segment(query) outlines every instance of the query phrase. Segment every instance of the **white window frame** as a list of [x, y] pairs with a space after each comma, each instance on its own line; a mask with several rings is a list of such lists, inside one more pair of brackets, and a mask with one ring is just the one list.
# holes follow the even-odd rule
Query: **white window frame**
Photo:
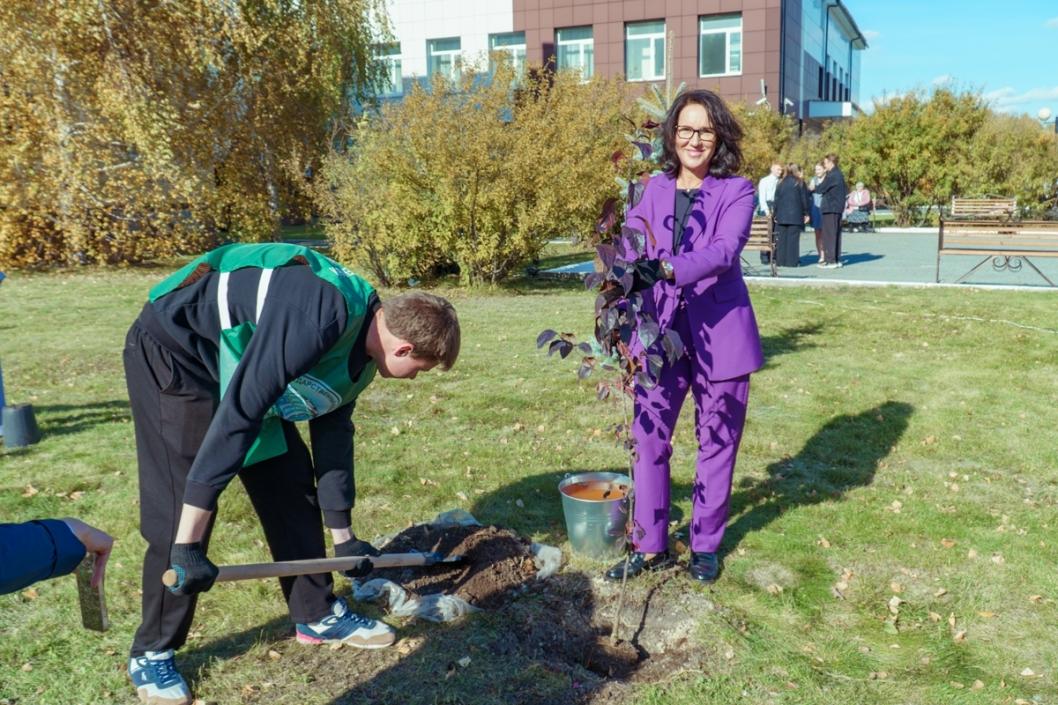
[[[558, 63], [558, 70], [579, 70], [583, 81], [588, 81], [594, 76], [594, 34], [592, 25], [560, 28], [556, 29], [556, 62], [561, 62], [563, 55], [562, 48], [567, 50], [567, 56], [571, 53], [575, 53], [577, 60], [576, 64], [563, 65]], [[562, 32], [587, 28], [590, 36], [584, 38], [562, 40]], [[590, 60], [586, 58], [588, 48], [590, 51]]]
[[[510, 58], [510, 64], [516, 76], [520, 76], [524, 72], [526, 64], [526, 53], [525, 32], [510, 32], [504, 33], [490, 34], [488, 38], [490, 57], [493, 52], [500, 52], [507, 53]], [[521, 43], [496, 46], [495, 41], [500, 38], [513, 37], [517, 35], [521, 35]], [[490, 73], [494, 70], [490, 59]]]
[[403, 96], [402, 56], [400, 42], [389, 44], [383, 44], [376, 47], [375, 58], [385, 66], [389, 83], [389, 87], [380, 93], [378, 97], [387, 98], [394, 98]]
[[[445, 74], [446, 78], [455, 83], [458, 82], [461, 76], [461, 55], [462, 53], [460, 37], [440, 37], [426, 40], [427, 66], [428, 79], [432, 79], [436, 72], [434, 68], [434, 61], [435, 57], [451, 57], [451, 71]], [[435, 42], [451, 41], [453, 40], [458, 44], [458, 48], [435, 51], [432, 49]]]
[[[666, 26], [664, 21], [653, 20], [641, 22], [629, 22], [625, 24], [625, 63], [626, 79], [630, 82], [657, 81], [665, 79], [665, 56]], [[631, 77], [629, 44], [632, 40], [636, 41], [649, 40], [649, 64], [652, 70], [657, 66], [660, 49], [661, 74], [654, 73], [635, 78]], [[661, 31], [646, 33], [629, 34], [633, 28], [648, 25], [655, 25], [661, 23]]]
[[[699, 58], [698, 65], [699, 77], [735, 76], [742, 74], [744, 62], [744, 42], [742, 13], [726, 13], [728, 14], [699, 16], [698, 50]], [[725, 34], [725, 70], [721, 73], [703, 73], [702, 39], [705, 35]], [[739, 23], [737, 27], [712, 28], [706, 28], [705, 23], [710, 20], [724, 19], [738, 17]], [[732, 37], [738, 34], [739, 54], [739, 67], [736, 71], [732, 69]]]

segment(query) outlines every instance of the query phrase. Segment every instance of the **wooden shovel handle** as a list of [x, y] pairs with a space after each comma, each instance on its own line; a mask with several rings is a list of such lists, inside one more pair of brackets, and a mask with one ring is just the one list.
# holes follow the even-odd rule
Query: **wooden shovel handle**
[[[376, 569], [385, 568], [430, 565], [437, 562], [437, 554], [423, 553], [404, 553], [373, 556], [328, 558], [221, 566], [215, 582], [281, 577], [349, 570], [356, 567], [365, 559], [370, 560]], [[163, 572], [162, 583], [168, 587], [172, 587], [178, 582], [176, 572], [170, 569]]]

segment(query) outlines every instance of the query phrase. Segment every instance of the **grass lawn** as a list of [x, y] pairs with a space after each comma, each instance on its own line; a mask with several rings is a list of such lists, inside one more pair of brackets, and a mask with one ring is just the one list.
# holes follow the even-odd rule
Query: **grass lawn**
[[[723, 575], [712, 588], [696, 587], [679, 574], [659, 588], [668, 604], [699, 604], [687, 648], [703, 653], [701, 669], [607, 691], [606, 702], [687, 705], [739, 703], [1012, 703], [1058, 703], [1058, 576], [1058, 443], [1058, 322], [1053, 294], [962, 289], [802, 288], [751, 286], [768, 364], [754, 376], [748, 423], [736, 474]], [[0, 599], [0, 702], [26, 704], [137, 703], [122, 669], [139, 614], [138, 585], [143, 542], [138, 533], [135, 452], [121, 365], [123, 338], [151, 286], [170, 268], [12, 275], [0, 290], [0, 352], [9, 403], [32, 402], [45, 438], [30, 448], [0, 450], [0, 516], [6, 521], [77, 514], [118, 538], [106, 585], [113, 628], [102, 635], [81, 630], [73, 579], [64, 577]], [[593, 298], [575, 283], [525, 280], [497, 292], [449, 291], [464, 326], [463, 354], [453, 372], [425, 374], [414, 382], [378, 381], [363, 394], [357, 410], [357, 534], [367, 537], [389, 534], [455, 506], [567, 550], [556, 484], [568, 471], [622, 468], [625, 460], [604, 431], [618, 415], [575, 378], [573, 362], [548, 359], [533, 347], [537, 332], [546, 327], [583, 332], [589, 329]], [[507, 612], [475, 615], [452, 627], [392, 620], [403, 638], [383, 673], [364, 652], [303, 647], [295, 643], [276, 581], [219, 584], [201, 599], [189, 642], [177, 662], [207, 703], [554, 703], [603, 701], [539, 660], [510, 661], [493, 648], [512, 618], [550, 620], [527, 598]], [[241, 485], [234, 483], [224, 495], [210, 555], [217, 564], [268, 560], [262, 535]], [[694, 448], [689, 415], [679, 428], [673, 465], [675, 518], [687, 519]], [[605, 565], [567, 555], [565, 578], [589, 590]]]

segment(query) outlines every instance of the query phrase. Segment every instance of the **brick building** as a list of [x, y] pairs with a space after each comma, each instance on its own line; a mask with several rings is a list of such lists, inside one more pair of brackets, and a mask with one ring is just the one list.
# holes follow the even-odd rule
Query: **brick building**
[[391, 97], [400, 97], [410, 81], [426, 79], [435, 72], [456, 73], [465, 61], [483, 61], [490, 51], [508, 52], [515, 64], [554, 62], [559, 70], [578, 70], [584, 75], [625, 76], [629, 81], [662, 82], [670, 70], [673, 82], [711, 89], [733, 101], [766, 102], [773, 108], [802, 119], [850, 116], [858, 110], [860, 54], [868, 45], [842, 0], [389, 0], [397, 42], [381, 49], [380, 55], [390, 65]]

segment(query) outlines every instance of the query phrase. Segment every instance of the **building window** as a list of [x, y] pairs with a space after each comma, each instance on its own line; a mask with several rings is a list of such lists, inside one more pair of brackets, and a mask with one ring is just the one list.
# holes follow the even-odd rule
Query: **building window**
[[[526, 45], [524, 32], [513, 32], [501, 34], [493, 34], [489, 36], [489, 47], [490, 53], [503, 52], [509, 56], [510, 64], [516, 76], [520, 76], [525, 69], [526, 57]], [[490, 74], [494, 69], [494, 65], [490, 57]]]
[[380, 93], [380, 97], [400, 97], [403, 93], [401, 49], [399, 43], [379, 45], [376, 49], [376, 58], [385, 68], [385, 82]]
[[665, 21], [649, 21], [626, 24], [625, 54], [626, 58], [626, 76], [629, 81], [660, 80], [665, 79]]
[[557, 29], [556, 34], [557, 58], [557, 68], [561, 70], [568, 69], [579, 70], [583, 79], [588, 81], [593, 75], [594, 53], [593, 30], [591, 26]]
[[742, 45], [742, 15], [738, 14], [705, 16], [699, 18], [699, 75], [703, 77], [709, 76], [736, 75], [741, 73]]
[[454, 83], [459, 80], [460, 72], [459, 61], [461, 44], [460, 37], [427, 40], [427, 64], [428, 74], [431, 78], [438, 73]]

